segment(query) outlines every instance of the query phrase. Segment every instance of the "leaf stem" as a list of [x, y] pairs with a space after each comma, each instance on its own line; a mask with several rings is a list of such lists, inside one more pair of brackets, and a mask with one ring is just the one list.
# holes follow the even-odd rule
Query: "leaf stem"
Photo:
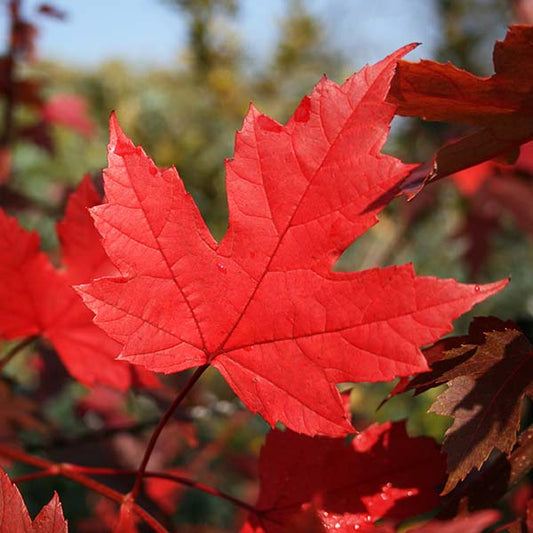
[[[66, 463], [54, 463], [50, 461], [27, 454], [25, 452], [0, 445], [0, 455], [35, 467], [44, 470], [41, 476], [34, 476], [34, 478], [51, 476], [55, 475], [70, 479], [103, 496], [121, 505], [127, 502], [130, 504], [133, 512], [157, 533], [168, 533], [166, 529], [151, 515], [140, 506], [131, 501], [131, 497], [120, 493], [88, 477], [77, 470], [77, 466]], [[22, 476], [16, 479], [24, 481], [29, 479], [30, 475], [26, 476]]]
[[4, 357], [0, 361], [0, 374], [10, 361], [27, 346], [37, 339], [37, 336], [30, 336], [18, 343], [10, 349]]
[[138, 470], [134, 484], [130, 494], [133, 501], [138, 497], [148, 462], [158, 439], [162, 431], [169, 420], [182, 401], [209, 366], [208, 363], [198, 367], [189, 379], [185, 386], [172, 403], [167, 409], [163, 416], [154, 430], [151, 437]]

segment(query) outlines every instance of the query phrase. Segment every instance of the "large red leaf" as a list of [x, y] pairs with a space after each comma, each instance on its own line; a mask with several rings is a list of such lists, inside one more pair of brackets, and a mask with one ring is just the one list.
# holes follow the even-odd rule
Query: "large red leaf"
[[42, 509], [33, 522], [32, 521], [19, 491], [4, 472], [0, 470], [0, 531], [7, 533], [67, 533], [67, 523], [63, 516], [61, 504], [56, 493], [50, 502]]
[[400, 182], [412, 168], [381, 152], [395, 107], [384, 102], [397, 58], [412, 48], [408, 46], [374, 66], [367, 67], [340, 86], [324, 78], [301, 103], [285, 127], [251, 107], [236, 141], [235, 158], [227, 163], [227, 186], [230, 217], [228, 232], [220, 244], [213, 239], [175, 169], [159, 170], [140, 148], [133, 145], [112, 117], [108, 167], [106, 171], [106, 203], [92, 210], [106, 250], [122, 276], [100, 279], [79, 289], [89, 307], [96, 313], [96, 322], [124, 346], [120, 358], [159, 372], [171, 373], [207, 363], [216, 367], [247, 406], [273, 425], [279, 420], [294, 430], [308, 434], [343, 435], [352, 431], [335, 384], [350, 381], [381, 381], [426, 370], [427, 366], [418, 346], [432, 342], [451, 329], [450, 321], [503, 287], [506, 281], [484, 286], [462, 285], [455, 281], [415, 277], [411, 265], [353, 273], [332, 272], [332, 267], [345, 248], [377, 221], [372, 203]]
[[533, 78], [530, 73], [533, 66], [533, 26], [511, 26], [504, 41], [496, 41], [493, 56], [495, 74], [488, 78], [481, 78], [451, 65], [424, 60], [416, 64], [400, 60], [397, 73], [392, 84], [389, 100], [398, 106], [398, 113], [407, 116], [418, 116], [428, 120], [460, 123], [476, 126], [476, 130], [456, 141], [441, 148], [436, 155], [435, 166], [431, 178], [436, 179], [517, 149], [519, 145], [533, 139], [533, 126], [531, 100], [533, 96]]
[[[261, 452], [260, 465], [261, 489], [256, 507], [261, 514], [251, 514], [243, 532], [279, 533], [289, 531], [359, 531], [384, 517], [396, 522], [432, 509], [439, 502], [438, 489], [445, 477], [445, 461], [434, 441], [428, 437], [411, 438], [407, 435], [403, 422], [381, 424], [376, 424], [359, 434], [348, 446], [343, 439], [313, 438], [289, 432], [272, 431], [267, 437], [266, 443]], [[303, 521], [303, 516], [306, 520], [306, 528], [297, 528]], [[308, 529], [307, 524], [313, 524], [315, 529]]]
[[36, 233], [29, 232], [19, 226], [17, 221], [0, 210], [0, 336], [6, 340], [33, 335], [42, 335], [52, 342], [70, 374], [79, 381], [88, 385], [98, 382], [125, 390], [135, 381], [152, 386], [157, 383], [153, 376], [124, 362], [114, 360], [120, 350], [120, 345], [92, 323], [93, 316], [72, 288], [71, 284], [90, 281], [94, 276], [114, 273], [115, 269], [106, 257], [86, 207], [97, 205], [101, 199], [87, 177], [75, 193], [70, 197], [65, 218], [58, 228], [65, 270], [55, 270], [46, 255], [39, 250], [39, 239]]

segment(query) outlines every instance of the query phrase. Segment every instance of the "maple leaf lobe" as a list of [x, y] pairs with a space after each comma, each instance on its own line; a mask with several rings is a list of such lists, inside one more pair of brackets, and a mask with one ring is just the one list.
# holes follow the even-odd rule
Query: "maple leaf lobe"
[[56, 492], [48, 504], [43, 507], [35, 519], [32, 521], [21, 495], [18, 489], [11, 481], [5, 472], [0, 469], [0, 531], [8, 533], [67, 533], [67, 523], [64, 518], [60, 501]]

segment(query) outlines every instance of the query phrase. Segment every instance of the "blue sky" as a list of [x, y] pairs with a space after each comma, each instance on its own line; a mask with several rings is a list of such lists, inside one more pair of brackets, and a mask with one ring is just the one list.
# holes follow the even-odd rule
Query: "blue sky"
[[[164, 65], [178, 60], [185, 43], [185, 25], [177, 12], [158, 0], [50, 0], [51, 3], [69, 14], [67, 21], [59, 21], [35, 14], [37, 5], [42, 2], [35, 0], [25, 0], [25, 10], [30, 19], [35, 21], [41, 29], [38, 48], [41, 57], [90, 67], [116, 57], [141, 68], [154, 64]], [[310, 8], [319, 16], [328, 29], [331, 39], [352, 59], [355, 68], [366, 62], [375, 62], [394, 49], [409, 42], [416, 41], [425, 43], [410, 58], [432, 57], [438, 39], [435, 7], [431, 0], [378, 0], [309, 0]], [[282, 0], [242, 0], [238, 23], [247, 52], [252, 59], [266, 57], [275, 37], [280, 19], [289, 2]], [[6, 31], [5, 0], [0, 0], [3, 4], [0, 16], [0, 46], [4, 46]]]

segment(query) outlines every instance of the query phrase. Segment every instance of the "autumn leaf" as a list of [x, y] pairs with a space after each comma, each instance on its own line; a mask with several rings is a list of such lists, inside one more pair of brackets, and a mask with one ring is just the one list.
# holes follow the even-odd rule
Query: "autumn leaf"
[[415, 116], [429, 120], [465, 124], [477, 128], [463, 137], [444, 146], [437, 152], [433, 171], [428, 178], [432, 181], [498, 156], [515, 151], [521, 144], [533, 139], [533, 126], [531, 102], [533, 95], [533, 79], [530, 75], [533, 64], [533, 26], [516, 25], [510, 27], [505, 40], [496, 42], [493, 55], [495, 74], [487, 78], [478, 77], [451, 64], [441, 64], [426, 60], [416, 63], [400, 61], [396, 75], [391, 86], [389, 101], [398, 106], [398, 115]]
[[236, 140], [235, 157], [226, 164], [230, 218], [228, 232], [220, 244], [214, 240], [174, 168], [161, 170], [125, 136], [112, 116], [108, 167], [105, 172], [106, 203], [91, 210], [107, 253], [121, 275], [100, 279], [79, 288], [87, 305], [96, 313], [96, 323], [124, 346], [119, 358], [159, 372], [171, 373], [207, 363], [217, 368], [251, 411], [258, 412], [273, 426], [278, 420], [296, 432], [340, 436], [353, 431], [335, 385], [340, 382], [383, 381], [428, 369], [418, 346], [433, 342], [451, 329], [451, 321], [474, 305], [503, 288], [507, 281], [482, 286], [465, 285], [449, 280], [415, 276], [411, 265], [347, 273], [333, 272], [332, 267], [348, 245], [378, 221], [372, 203], [403, 180], [412, 167], [381, 153], [395, 108], [384, 101], [397, 59], [413, 47], [408, 46], [349, 78], [341, 87], [323, 77], [310, 96], [304, 98], [285, 127], [251, 107]]
[[91, 137], [94, 132], [94, 125], [88, 113], [86, 101], [78, 95], [59, 94], [52, 97], [45, 102], [41, 111], [44, 120], [49, 123], [63, 126], [71, 129], [86, 137]]
[[67, 533], [67, 523], [63, 516], [61, 504], [56, 493], [48, 504], [42, 508], [36, 518], [32, 521], [19, 491], [4, 472], [0, 470], [0, 531], [8, 533]]
[[406, 434], [404, 422], [388, 422], [382, 425], [375, 424], [357, 436], [349, 445], [343, 439], [313, 438], [287, 431], [273, 431], [269, 433], [260, 458], [260, 493], [256, 506], [259, 514], [251, 514], [242, 531], [273, 533], [292, 530], [287, 525], [297, 523], [301, 515], [306, 516], [309, 523], [314, 520], [316, 532], [365, 530], [362, 526], [372, 526], [375, 521], [384, 518], [398, 522], [409, 516], [413, 516], [428, 511], [438, 504], [438, 487], [445, 479], [445, 461], [434, 441], [426, 437], [411, 438]]
[[71, 284], [89, 281], [93, 276], [111, 273], [115, 271], [105, 254], [86, 208], [100, 202], [99, 196], [87, 177], [75, 193], [70, 197], [65, 218], [58, 226], [58, 232], [62, 245], [62, 256], [65, 270], [56, 270], [46, 255], [39, 250], [39, 239], [36, 233], [27, 231], [20, 226], [17, 221], [0, 210], [0, 336], [5, 339], [14, 339], [35, 335], [42, 335], [54, 345], [63, 363], [71, 375], [80, 382], [89, 385], [99, 382], [125, 391], [134, 382], [153, 386], [158, 383], [153, 376], [124, 362], [115, 361], [121, 346], [92, 323], [92, 315], [72, 288]]
[[521, 402], [525, 395], [533, 397], [533, 348], [524, 334], [510, 321], [504, 322], [496, 318], [482, 318], [474, 319], [467, 336], [448, 338], [431, 348], [433, 352], [441, 352], [440, 358], [434, 353], [430, 371], [416, 376], [404, 389], [419, 393], [442, 384], [447, 384], [448, 389], [441, 394], [429, 410], [438, 414], [452, 416], [455, 420], [446, 433], [442, 446], [447, 454], [447, 467], [450, 474], [444, 492], [449, 492], [474, 468], [479, 469], [495, 447], [505, 454], [510, 453], [516, 441], [520, 420]]

